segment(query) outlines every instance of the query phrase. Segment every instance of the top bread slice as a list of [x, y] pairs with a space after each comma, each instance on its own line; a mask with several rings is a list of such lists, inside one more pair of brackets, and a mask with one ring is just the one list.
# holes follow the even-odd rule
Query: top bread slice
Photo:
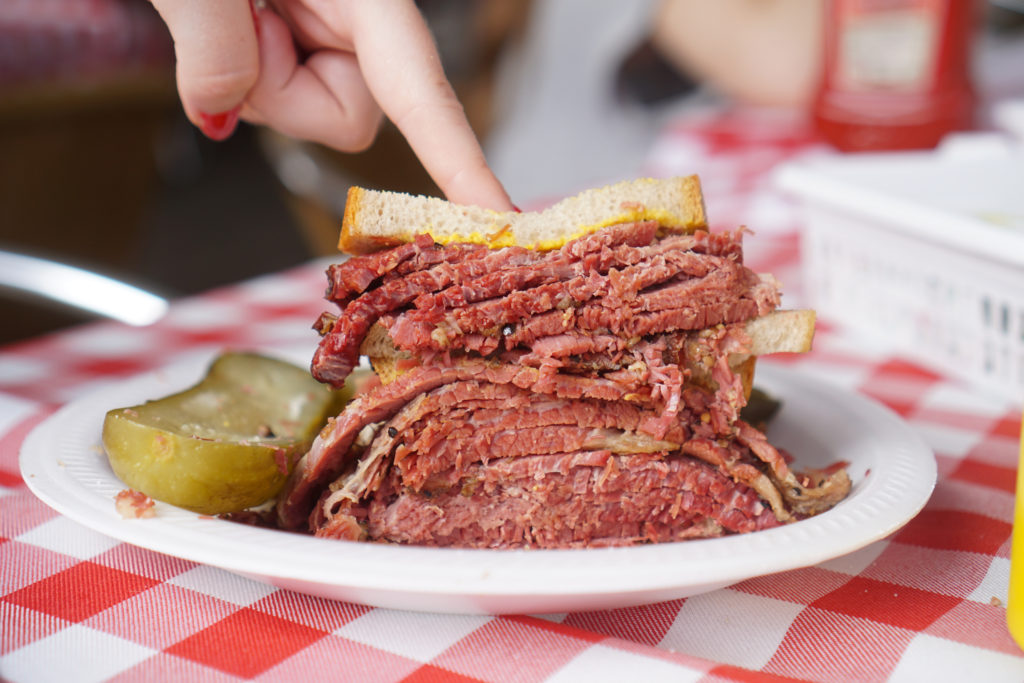
[[556, 249], [573, 239], [614, 224], [655, 219], [666, 232], [690, 232], [707, 226], [705, 207], [697, 175], [662, 179], [643, 178], [589, 190], [562, 200], [548, 208], [537, 212], [502, 212], [471, 206], [458, 205], [438, 198], [353, 187], [349, 189], [338, 248], [351, 255], [369, 253], [410, 241], [418, 234], [428, 233], [439, 243], [468, 242], [487, 245], [493, 248], [517, 246], [541, 250]]

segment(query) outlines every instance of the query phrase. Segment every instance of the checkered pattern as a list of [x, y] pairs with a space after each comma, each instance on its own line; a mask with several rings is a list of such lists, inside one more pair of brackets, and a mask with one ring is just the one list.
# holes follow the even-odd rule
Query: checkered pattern
[[[934, 447], [939, 461], [939, 483], [926, 509], [900, 531], [857, 552], [808, 568], [758, 578], [683, 600], [600, 612], [494, 617], [408, 613], [336, 602], [280, 590], [229, 573], [122, 544], [65, 519], [32, 497], [18, 474], [17, 451], [26, 434], [59, 405], [94, 388], [201, 351], [235, 345], [315, 343], [310, 325], [320, 311], [323, 264], [315, 264], [179, 302], [165, 320], [144, 330], [98, 324], [0, 349], [0, 679], [14, 681], [182, 680], [527, 681], [904, 681], [1024, 681], [1024, 656], [1004, 625], [1021, 407], [985, 396], [913, 364], [822, 328], [810, 355], [771, 361], [790, 365], [888, 404]], [[756, 121], [744, 117], [701, 117], [669, 130], [652, 155], [649, 173], [701, 172], [709, 209], [720, 227], [769, 225], [749, 242], [754, 266], [782, 274], [790, 296], [798, 298], [796, 226], [785, 202], [772, 196], [764, 174], [778, 161], [806, 149], [809, 139], [790, 123]]]

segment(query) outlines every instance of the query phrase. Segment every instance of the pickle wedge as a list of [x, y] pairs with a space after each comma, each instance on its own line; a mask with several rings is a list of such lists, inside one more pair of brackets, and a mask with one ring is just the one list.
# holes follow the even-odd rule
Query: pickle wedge
[[312, 378], [308, 371], [286, 362], [254, 353], [230, 352], [215, 358], [203, 380], [188, 390], [136, 406], [111, 410], [106, 414], [102, 432], [102, 443], [115, 474], [129, 487], [161, 501], [204, 514], [219, 514], [239, 511], [264, 503], [277, 495], [298, 459], [305, 453], [327, 418], [338, 413], [343, 396]]

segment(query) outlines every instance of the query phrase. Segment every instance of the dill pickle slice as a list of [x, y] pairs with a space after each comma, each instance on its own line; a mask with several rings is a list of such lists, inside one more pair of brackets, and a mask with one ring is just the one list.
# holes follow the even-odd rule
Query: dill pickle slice
[[252, 353], [228, 352], [215, 358], [201, 382], [182, 392], [135, 406], [111, 410], [106, 414], [102, 432], [102, 443], [115, 474], [129, 487], [161, 501], [207, 515], [240, 511], [263, 503], [276, 496], [297, 460], [305, 453], [328, 417], [336, 415], [347, 396], [315, 381], [305, 369], [280, 360]]

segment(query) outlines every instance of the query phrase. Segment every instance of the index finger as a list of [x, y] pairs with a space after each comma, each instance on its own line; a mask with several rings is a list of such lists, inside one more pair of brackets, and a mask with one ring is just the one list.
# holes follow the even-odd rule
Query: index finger
[[172, 35], [175, 49], [177, 86], [186, 114], [197, 126], [204, 127], [203, 118], [232, 111], [241, 103], [259, 75], [258, 47], [252, 15], [248, 0], [223, 0], [216, 2], [205, 0], [151, 0]]
[[483, 151], [445, 74], [432, 35], [415, 5], [407, 0], [381, 0], [354, 3], [351, 10], [352, 36], [359, 62], [367, 84], [382, 109], [406, 138], [428, 172], [448, 198], [455, 203], [472, 204], [497, 210], [508, 210], [513, 208], [506, 192], [487, 164]]

